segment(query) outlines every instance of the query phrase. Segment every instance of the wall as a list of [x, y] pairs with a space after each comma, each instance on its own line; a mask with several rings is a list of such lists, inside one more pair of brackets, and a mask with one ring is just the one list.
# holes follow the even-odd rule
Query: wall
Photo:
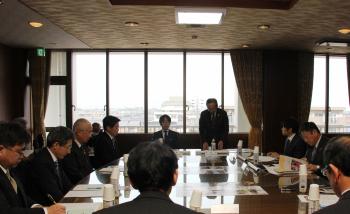
[[289, 117], [296, 117], [297, 113], [297, 92], [296, 88], [298, 61], [298, 52], [294, 51], [264, 51], [263, 56], [263, 69], [264, 73], [263, 90], [263, 145], [263, 151], [265, 152], [274, 151], [281, 152], [283, 148], [284, 137], [281, 134], [281, 122]]
[[11, 120], [16, 117], [20, 117], [24, 116], [24, 103], [25, 81], [26, 57], [26, 49], [21, 49], [11, 48], [0, 44], [0, 121], [7, 121]]

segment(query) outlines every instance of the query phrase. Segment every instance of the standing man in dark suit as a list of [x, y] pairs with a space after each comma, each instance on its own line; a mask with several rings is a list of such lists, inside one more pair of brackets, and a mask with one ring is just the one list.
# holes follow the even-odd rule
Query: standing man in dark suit
[[324, 208], [314, 213], [315, 214], [334, 214], [332, 213], [341, 214], [348, 214], [350, 209], [350, 165], [349, 167], [350, 159], [350, 137], [346, 136], [331, 139], [327, 145], [324, 151], [324, 158], [325, 166], [322, 171], [322, 174], [327, 177], [331, 186], [336, 194], [339, 198], [338, 202], [334, 204]]
[[304, 122], [300, 130], [302, 136], [304, 140], [309, 146], [307, 149], [306, 154], [306, 158], [308, 162], [308, 170], [315, 172], [319, 174], [320, 174], [320, 168], [324, 165], [323, 156], [323, 151], [329, 140], [329, 139], [321, 134], [319, 129], [315, 123], [313, 122]]
[[[282, 135], [286, 137], [286, 139], [284, 143], [284, 148], [283, 155], [296, 158], [301, 158], [305, 157], [306, 149], [307, 149], [307, 145], [303, 140], [298, 134], [299, 129], [299, 125], [298, 121], [293, 118], [285, 119], [282, 123], [282, 127], [281, 129]], [[267, 155], [269, 155], [273, 157], [279, 157], [279, 154], [275, 152], [271, 152]]]
[[218, 149], [224, 149], [224, 143], [227, 139], [229, 130], [229, 126], [228, 117], [226, 112], [218, 107], [217, 99], [211, 98], [206, 101], [207, 110], [202, 111], [200, 116], [199, 123], [199, 128], [202, 146], [202, 150], [207, 150], [211, 143], [212, 139], [214, 139], [216, 143]]
[[159, 118], [159, 122], [162, 128], [163, 129], [154, 133], [152, 139], [155, 140], [162, 139], [163, 143], [167, 144], [168, 145], [173, 149], [179, 149], [178, 139], [179, 133], [171, 130], [169, 128], [171, 123], [171, 119], [169, 115], [164, 114]]
[[121, 157], [122, 154], [118, 151], [117, 146], [116, 137], [119, 131], [119, 125], [120, 119], [116, 117], [112, 116], [108, 115], [110, 116], [106, 116], [103, 120], [103, 127], [104, 131], [97, 136], [95, 140], [94, 150], [96, 166], [93, 167], [98, 168], [99, 168]]
[[166, 213], [187, 214], [193, 214], [198, 213], [187, 208], [174, 203], [169, 197], [172, 187], [176, 184], [178, 176], [178, 167], [177, 158], [174, 152], [169, 147], [157, 142], [152, 142], [148, 143], [140, 143], [130, 152], [127, 164], [128, 168], [128, 173], [132, 186], [140, 191], [140, 195], [132, 201], [125, 203], [96, 212], [96, 214], [105, 214], [120, 213], [137, 214], [141, 213], [146, 214], [162, 214]]
[[72, 145], [71, 153], [69, 154], [62, 160], [63, 168], [68, 177], [73, 184], [77, 183], [91, 172], [92, 172], [92, 168], [89, 160], [87, 143], [91, 137], [92, 127], [90, 122], [84, 118], [80, 118], [74, 123], [73, 127], [74, 137], [74, 141]]
[[70, 153], [72, 145], [74, 139], [72, 131], [70, 129], [60, 126], [62, 127], [56, 127], [48, 134], [47, 139], [47, 147], [42, 149], [39, 153], [35, 155], [31, 165], [31, 174], [32, 188], [33, 188], [30, 192], [32, 198], [44, 205], [49, 205], [54, 203], [48, 196], [49, 193], [55, 201], [61, 200], [65, 194], [69, 191], [72, 185], [62, 168], [61, 160]]
[[30, 142], [30, 137], [26, 130], [18, 124], [10, 123], [0, 123], [0, 212], [5, 214], [65, 214], [65, 207], [58, 204], [44, 208], [38, 204], [36, 204], [27, 196], [21, 183], [11, 171], [11, 168], [15, 167], [24, 157], [23, 152], [26, 143]]

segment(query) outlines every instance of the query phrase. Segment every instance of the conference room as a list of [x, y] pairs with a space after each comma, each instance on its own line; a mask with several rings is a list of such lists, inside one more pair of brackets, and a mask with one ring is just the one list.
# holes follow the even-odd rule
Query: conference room
[[[170, 141], [163, 127], [175, 132], [176, 144], [171, 146], [178, 160], [177, 179], [169, 198], [176, 204], [205, 213], [219, 213], [228, 208], [228, 213], [264, 213], [281, 212], [288, 213], [308, 213], [308, 199], [302, 200], [304, 195], [309, 194], [310, 184], [317, 184], [321, 195], [320, 208], [336, 203], [338, 199], [322, 171], [331, 163], [316, 163], [308, 169], [306, 191], [300, 192], [299, 170], [313, 158], [312, 148], [319, 145], [319, 141], [309, 144], [308, 134], [330, 138], [348, 135], [350, 127], [349, 106], [349, 48], [350, 18], [346, 16], [350, 3], [338, 0], [327, 3], [314, 0], [150, 1], [103, 0], [99, 1], [0, 0], [0, 112], [0, 121], [7, 122], [25, 120], [31, 143], [26, 143], [24, 153], [30, 159], [48, 145], [48, 135], [61, 126], [73, 130], [72, 152], [80, 125], [73, 126], [82, 117], [91, 125], [99, 123], [96, 134], [108, 133], [114, 146], [101, 153], [94, 145], [95, 133], [89, 140], [86, 151], [92, 171], [81, 180], [72, 182], [71, 188], [56, 202], [64, 204], [70, 213], [91, 213], [94, 208], [104, 206], [103, 194], [104, 184], [112, 184], [112, 173], [119, 175], [114, 205], [130, 202], [140, 194], [130, 181], [125, 162], [133, 148], [144, 142], [166, 144]], [[223, 138], [210, 136], [205, 139], [202, 123], [205, 111], [211, 112], [209, 105], [213, 97], [216, 101], [214, 118], [224, 116], [225, 134]], [[287, 119], [297, 120], [298, 130], [292, 132], [304, 141], [305, 158], [284, 156], [289, 135], [283, 130], [291, 128]], [[116, 152], [115, 161], [100, 164], [98, 158], [112, 150]], [[25, 176], [32, 163], [23, 158], [24, 171], [19, 170], [20, 177]], [[110, 115], [119, 120], [105, 127], [104, 119]], [[110, 135], [107, 130], [117, 124], [118, 133]], [[187, 20], [192, 15], [204, 15], [204, 17]], [[26, 187], [31, 182], [19, 178]], [[286, 172], [276, 171], [273, 167], [283, 168]], [[196, 200], [200, 207], [191, 207]], [[84, 188], [97, 188], [94, 192]]]

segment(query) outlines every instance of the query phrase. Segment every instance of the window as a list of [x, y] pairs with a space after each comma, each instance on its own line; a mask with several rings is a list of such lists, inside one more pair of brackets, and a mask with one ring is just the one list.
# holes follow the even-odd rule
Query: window
[[109, 85], [110, 115], [116, 116], [121, 119], [119, 132], [124, 133], [144, 133], [144, 53], [111, 52], [109, 60], [110, 61], [109, 68]]
[[[224, 108], [228, 113], [230, 128], [230, 132], [247, 132], [250, 126], [242, 106], [238, 93], [229, 53], [224, 53], [224, 61], [222, 51], [212, 52], [167, 52], [161, 51], [139, 52], [117, 51], [107, 52], [84, 52], [78, 51], [72, 53], [72, 87], [73, 121], [81, 117], [86, 118], [92, 122], [97, 122], [101, 123], [106, 114], [117, 116], [121, 119], [120, 126], [120, 133], [152, 133], [160, 129], [159, 118], [162, 114], [167, 114], [172, 118], [171, 129], [183, 133], [198, 133], [200, 112], [206, 109], [206, 99], [211, 98], [216, 98], [220, 106]], [[222, 97], [224, 97], [224, 106], [222, 106]], [[184, 108], [186, 116], [184, 122]], [[225, 75], [222, 83], [222, 75]], [[183, 99], [186, 94], [186, 101]]]
[[320, 130], [320, 131], [324, 132], [325, 130], [325, 99], [326, 93], [325, 95], [326, 89], [325, 87], [326, 83], [326, 57], [324, 56], [315, 56], [314, 59], [314, 65], [313, 86], [312, 99], [310, 112], [309, 121], [312, 121], [316, 123]]
[[[309, 121], [314, 121], [319, 127], [322, 132], [330, 132], [334, 133], [339, 132], [350, 132], [350, 125], [348, 125], [350, 120], [349, 97], [348, 91], [347, 74], [347, 64], [345, 56], [330, 56], [315, 56], [314, 65], [314, 76], [312, 100], [310, 112]], [[328, 119], [326, 113], [326, 92], [328, 92]], [[329, 65], [328, 72], [329, 78], [326, 80], [327, 72], [326, 61], [328, 57], [329, 61]], [[328, 81], [329, 88], [326, 87]]]
[[186, 104], [186, 132], [199, 132], [199, 119], [201, 111], [206, 110], [206, 100], [209, 98], [216, 98], [220, 106], [221, 102], [221, 73], [222, 68], [221, 57], [221, 53], [187, 53], [186, 68], [187, 79], [186, 86], [187, 91]]
[[342, 56], [330, 56], [329, 61], [329, 115], [328, 132], [345, 132], [349, 129], [350, 125], [349, 123], [350, 119], [349, 98], [348, 90], [347, 73], [347, 66], [346, 57]]
[[171, 129], [179, 132], [183, 132], [183, 53], [169, 53], [159, 52], [157, 53], [149, 53], [148, 56], [148, 132], [152, 133], [160, 129], [159, 119], [161, 115], [168, 114], [171, 118]]
[[75, 52], [72, 56], [72, 76], [73, 82], [72, 93], [73, 103], [73, 122], [79, 118], [85, 118], [92, 122], [96, 122], [100, 123], [106, 114], [106, 52]]

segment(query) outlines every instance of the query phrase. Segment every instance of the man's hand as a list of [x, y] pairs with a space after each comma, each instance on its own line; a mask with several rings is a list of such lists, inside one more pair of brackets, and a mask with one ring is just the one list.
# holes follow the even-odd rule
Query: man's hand
[[65, 214], [66, 212], [66, 210], [64, 206], [60, 204], [55, 204], [49, 207], [47, 207], [48, 214]]
[[203, 151], [204, 150], [208, 150], [209, 146], [207, 142], [204, 142], [202, 146]]
[[222, 140], [221, 139], [218, 143], [218, 150], [222, 150], [223, 149], [223, 145], [224, 145]]
[[269, 156], [275, 158], [279, 158], [280, 155], [276, 152], [270, 152], [266, 154]]
[[312, 164], [308, 164], [307, 167], [308, 170], [311, 171], [315, 172], [316, 171], [320, 168], [318, 167], [320, 166]]

